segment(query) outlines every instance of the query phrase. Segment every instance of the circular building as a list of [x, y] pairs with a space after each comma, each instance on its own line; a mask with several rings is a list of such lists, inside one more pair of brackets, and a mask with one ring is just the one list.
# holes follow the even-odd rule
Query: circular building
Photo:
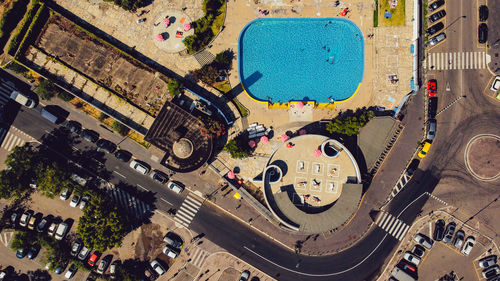
[[346, 147], [339, 142], [324, 136], [311, 134], [295, 137], [275, 150], [268, 161], [263, 173], [264, 193], [266, 202], [273, 215], [287, 228], [306, 234], [322, 233], [342, 226], [355, 214], [362, 195], [362, 187], [359, 167], [355, 159]]

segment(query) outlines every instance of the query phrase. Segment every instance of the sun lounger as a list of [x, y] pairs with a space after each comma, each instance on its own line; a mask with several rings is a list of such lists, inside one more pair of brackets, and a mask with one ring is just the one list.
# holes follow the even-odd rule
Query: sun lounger
[[317, 164], [315, 166], [315, 173], [319, 173], [320, 171], [320, 166], [321, 165]]
[[299, 169], [302, 170], [304, 169], [304, 163], [305, 162], [301, 161], [299, 163]]

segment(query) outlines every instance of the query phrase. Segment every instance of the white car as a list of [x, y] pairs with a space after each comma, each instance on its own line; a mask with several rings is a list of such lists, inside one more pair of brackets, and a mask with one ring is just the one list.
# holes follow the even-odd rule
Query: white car
[[68, 199], [70, 195], [70, 190], [67, 188], [63, 190], [60, 195], [60, 199], [64, 201]]
[[469, 255], [471, 251], [475, 244], [475, 238], [471, 236], [469, 236], [465, 241], [464, 245], [461, 251], [461, 253], [465, 255]]
[[177, 251], [170, 246], [168, 245], [166, 245], [163, 249], [163, 253], [169, 257], [171, 258], [175, 258], [180, 254]]
[[481, 260], [478, 261], [478, 266], [482, 268], [487, 268], [496, 264], [497, 258], [497, 256], [496, 255], [492, 255], [481, 259]]
[[77, 268], [73, 263], [68, 270], [65, 275], [65, 278], [70, 279], [73, 277], [77, 270]]
[[185, 189], [184, 188], [180, 186], [180, 185], [172, 181], [167, 184], [167, 188], [168, 188], [174, 192], [178, 194], [183, 193], [181, 192]]
[[82, 197], [81, 202], [79, 207], [80, 209], [84, 209], [84, 208], [89, 201], [90, 201], [90, 196], [88, 195], [86, 195]]
[[153, 269], [158, 275], [162, 275], [165, 274], [166, 271], [163, 266], [159, 263], [157, 259], [154, 259], [150, 264]]
[[411, 263], [415, 264], [417, 267], [421, 261], [421, 259], [412, 253], [410, 252], [406, 252], [403, 257], [406, 260]]
[[80, 196], [76, 195], [74, 195], [69, 205], [71, 206], [69, 207], [77, 207], [80, 202]]
[[137, 171], [138, 172], [144, 175], [147, 175], [149, 172], [150, 171], [149, 167], [148, 167], [142, 163], [139, 162], [135, 160], [134, 160], [130, 163], [130, 167]]
[[490, 88], [490, 90], [497, 92], [500, 88], [500, 76], [496, 76], [494, 79]]
[[417, 233], [414, 238], [414, 241], [421, 245], [430, 250], [432, 248], [434, 241], [428, 237], [420, 233]]
[[9, 97], [18, 103], [29, 108], [34, 108], [35, 106], [35, 102], [27, 96], [17, 91], [13, 91]]

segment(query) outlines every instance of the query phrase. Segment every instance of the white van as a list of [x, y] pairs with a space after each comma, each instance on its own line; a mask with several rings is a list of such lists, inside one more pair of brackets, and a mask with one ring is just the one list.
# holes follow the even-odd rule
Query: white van
[[58, 240], [62, 240], [66, 234], [68, 230], [68, 224], [64, 223], [60, 223], [57, 228], [55, 235], [55, 239]]
[[35, 106], [35, 102], [27, 96], [17, 91], [13, 91], [10, 96], [10, 98], [22, 105], [23, 105], [29, 108], [34, 108]]

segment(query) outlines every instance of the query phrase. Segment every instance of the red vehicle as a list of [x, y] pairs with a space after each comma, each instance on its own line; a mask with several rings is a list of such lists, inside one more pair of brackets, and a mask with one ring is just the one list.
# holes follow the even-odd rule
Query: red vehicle
[[96, 261], [97, 261], [98, 257], [94, 252], [90, 257], [88, 261], [89, 266], [93, 267], [94, 266]]
[[430, 97], [434, 97], [437, 93], [437, 81], [434, 79], [432, 79], [428, 81], [428, 96]]
[[416, 266], [406, 261], [403, 260], [402, 259], [398, 265], [399, 268], [404, 269], [402, 270], [409, 272], [407, 271], [416, 272]]

